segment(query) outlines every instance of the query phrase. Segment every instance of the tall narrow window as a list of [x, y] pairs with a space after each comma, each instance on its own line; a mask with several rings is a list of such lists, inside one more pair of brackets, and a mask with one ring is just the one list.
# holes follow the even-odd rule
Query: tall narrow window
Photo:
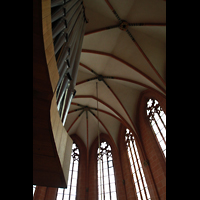
[[78, 174], [79, 156], [79, 150], [76, 144], [74, 142], [72, 146], [72, 151], [69, 172], [68, 180], [68, 184], [66, 189], [62, 188], [58, 188], [57, 196], [56, 200], [75, 200], [76, 198], [76, 194], [77, 182]]
[[100, 146], [97, 151], [98, 157], [97, 156], [98, 170], [98, 199], [101, 200], [117, 200], [116, 189], [114, 172], [113, 161], [111, 150], [111, 146], [106, 142], [102, 142]]
[[164, 112], [159, 104], [157, 100], [153, 99], [149, 99], [147, 103], [147, 105], [146, 109], [147, 115], [149, 119], [149, 121], [154, 131], [157, 141], [159, 144], [165, 157], [166, 157], [166, 116]]
[[133, 134], [128, 130], [130, 129], [126, 129], [125, 138], [126, 145], [128, 153], [130, 163], [132, 171], [133, 177], [134, 182], [138, 199], [139, 200], [147, 200], [151, 199], [144, 174], [138, 151], [135, 140]]

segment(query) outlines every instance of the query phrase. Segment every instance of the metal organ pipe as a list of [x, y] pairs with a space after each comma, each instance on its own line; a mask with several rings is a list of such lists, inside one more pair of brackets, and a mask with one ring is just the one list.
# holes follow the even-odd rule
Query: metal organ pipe
[[75, 92], [74, 88], [76, 84], [76, 81], [78, 72], [79, 62], [80, 58], [81, 50], [83, 39], [84, 34], [85, 30], [85, 23], [84, 23], [82, 31], [82, 33], [79, 44], [78, 48], [78, 52], [77, 52], [73, 70], [72, 71], [72, 76], [73, 78], [70, 85], [69, 92], [68, 96], [67, 97], [65, 106], [63, 116], [61, 119], [63, 123], [64, 126], [67, 116], [71, 103], [72, 99], [75, 95], [76, 91]]
[[57, 59], [57, 65], [60, 78], [57, 85], [57, 91], [56, 95], [57, 101], [57, 106], [62, 121], [64, 126], [72, 99], [76, 93], [75, 88], [78, 71], [80, 57], [85, 29], [85, 25], [87, 22], [85, 15], [85, 9], [83, 5], [83, 0], [51, 0], [52, 5], [51, 6], [52, 20], [51, 18], [52, 24], [52, 34], [54, 41], [54, 52]]
[[[64, 49], [65, 50], [61, 52], [61, 56], [59, 60], [57, 62], [58, 70], [61, 77], [61, 74], [60, 74], [63, 67], [64, 61], [67, 59], [69, 53], [72, 52], [74, 51], [70, 48], [70, 47], [69, 43], [66, 43]], [[68, 26], [70, 27], [67, 28], [72, 30], [72, 27], [73, 29], [74, 27], [73, 32], [76, 32], [72, 34], [75, 35], [78, 33], [77, 27], [78, 29], [79, 24], [81, 23], [81, 19], [79, 18], [81, 16], [80, 12], [79, 14], [78, 12], [79, 15], [77, 16], [80, 16], [78, 18], [74, 18], [77, 19], [75, 26], [73, 23], [73, 27]], [[71, 36], [72, 35], [70, 30], [70, 32], [66, 30], [66, 32], [69, 36], [68, 41], [69, 39], [70, 44], [71, 44], [71, 40], [72, 42]], [[68, 52], [69, 52], [67, 55], [66, 53], [68, 47]], [[76, 15], [75, 17], [77, 17]]]
[[[74, 46], [73, 45], [76, 40], [77, 34], [80, 34], [80, 26], [82, 22], [83, 24], [83, 21], [79, 20], [81, 18], [78, 18], [77, 22], [74, 27], [71, 33], [70, 34], [69, 39], [69, 43], [67, 43], [68, 48], [69, 46], [70, 52], [70, 58], [73, 53], [75, 51], [73, 50]], [[65, 58], [64, 62], [58, 64], [62, 64], [63, 65], [58, 65], [58, 70], [60, 75], [60, 79], [58, 83], [58, 86], [64, 77], [66, 73], [68, 68], [70, 68], [71, 65], [69, 63], [69, 59]], [[72, 35], [74, 36], [76, 37], [72, 37]], [[81, 16], [81, 15], [82, 14], [78, 15]]]
[[[69, 69], [68, 67], [67, 70], [65, 74], [65, 77], [67, 74], [67, 76], [64, 81], [62, 87], [61, 92], [64, 92], [64, 89], [65, 91], [67, 86], [68, 82], [67, 84], [67, 79], [73, 79], [74, 77], [72, 74], [72, 69], [73, 71], [75, 67], [74, 62], [75, 57], [77, 52], [78, 42], [74, 43], [75, 48], [74, 46], [73, 50], [74, 50], [70, 55], [69, 59], [67, 60], [71, 60], [69, 62], [69, 67], [70, 65]], [[74, 67], [71, 67], [72, 65]]]
[[[81, 39], [81, 35], [79, 34], [79, 38], [78, 36], [76, 41], [75, 39], [74, 47], [75, 46], [71, 56], [70, 59], [70, 66], [74, 66], [72, 67], [74, 68], [70, 67], [67, 71], [68, 78], [65, 79], [63, 85], [62, 84], [63, 92], [68, 88], [66, 88], [68, 83], [69, 77], [73, 77], [70, 83], [69, 90], [69, 92], [65, 101], [69, 103], [65, 105], [66, 109], [64, 109], [64, 115], [66, 115], [68, 113], [69, 107], [71, 103], [72, 97], [75, 91], [74, 92], [74, 88], [76, 84], [76, 81], [74, 84], [74, 82], [76, 79], [77, 73], [74, 72], [78, 71], [78, 65], [76, 65], [74, 64], [74, 60], [77, 59], [79, 63], [80, 56], [78, 53], [78, 51], [81, 51], [82, 42]], [[82, 27], [81, 26], [82, 30], [84, 27], [84, 23]], [[82, 31], [80, 29], [79, 32], [80, 33], [82, 33]], [[78, 58], [77, 55], [79, 55], [79, 56]], [[81, 43], [81, 47], [80, 45]]]
[[59, 6], [64, 4], [67, 0], [63, 1], [65, 0], [51, 0], [51, 7]]

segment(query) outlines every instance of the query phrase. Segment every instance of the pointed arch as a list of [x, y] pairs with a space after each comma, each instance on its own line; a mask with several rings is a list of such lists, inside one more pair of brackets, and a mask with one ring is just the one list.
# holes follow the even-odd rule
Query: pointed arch
[[[111, 150], [113, 158], [113, 163], [115, 170], [115, 175], [116, 187], [117, 195], [118, 199], [126, 199], [125, 187], [124, 186], [123, 181], [122, 183], [123, 177], [122, 170], [120, 160], [119, 153], [118, 149], [115, 144], [111, 139], [108, 134], [101, 133], [100, 136], [100, 142], [105, 141], [111, 146]], [[93, 142], [90, 148], [90, 152], [89, 175], [89, 180], [90, 184], [89, 186], [89, 190], [91, 190], [94, 192], [89, 193], [89, 200], [98, 199], [98, 189], [97, 170], [97, 155], [98, 143], [98, 139], [96, 136], [96, 138]]]
[[[143, 141], [143, 145], [146, 156], [150, 164], [149, 166], [152, 173], [153, 178], [155, 182], [155, 185], [157, 189], [159, 196], [161, 197], [166, 195], [166, 162], [165, 158], [160, 149], [157, 142], [152, 129], [150, 125], [149, 120], [146, 113], [146, 104], [147, 102], [150, 98], [157, 99], [164, 112], [166, 113], [166, 97], [154, 91], [147, 90], [142, 93], [139, 99], [138, 104], [137, 116], [141, 140]], [[163, 188], [162, 186], [162, 190], [160, 186], [160, 182], [162, 182]]]

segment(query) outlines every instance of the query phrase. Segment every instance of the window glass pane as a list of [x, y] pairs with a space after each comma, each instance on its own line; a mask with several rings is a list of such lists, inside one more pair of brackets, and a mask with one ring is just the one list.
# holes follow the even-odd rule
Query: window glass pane
[[110, 200], [110, 194], [109, 193], [105, 193], [105, 200]]
[[141, 191], [143, 199], [147, 199], [146, 198], [144, 190]]
[[69, 199], [69, 195], [64, 195], [64, 200], [68, 200]]
[[154, 114], [154, 118], [157, 122], [159, 119], [159, 117], [157, 113]]
[[139, 181], [139, 185], [140, 189], [143, 189], [142, 181], [140, 179]]
[[108, 160], [108, 166], [109, 168], [113, 167], [113, 163], [111, 159], [109, 162]]
[[111, 190], [109, 190], [109, 185], [108, 184], [104, 184], [105, 189], [105, 193], [107, 193]]
[[111, 192], [117, 191], [116, 190], [116, 188], [115, 183], [112, 183], [111, 186]]
[[104, 183], [105, 185], [109, 184], [108, 176], [104, 176]]
[[138, 182], [135, 182], [136, 193], [137, 192], [139, 192], [139, 189]]
[[137, 182], [136, 173], [133, 173], [133, 176], [134, 182]]
[[166, 158], [166, 148], [163, 152]]
[[145, 178], [143, 179], [144, 187], [147, 187], [146, 179]]
[[76, 187], [77, 179], [72, 179], [72, 186], [75, 187]]
[[114, 175], [110, 175], [110, 183], [114, 183], [115, 182], [115, 178]]
[[76, 196], [72, 195], [70, 196], [70, 200], [75, 200]]
[[69, 191], [70, 187], [67, 187], [64, 192], [64, 195], [69, 195]]
[[162, 149], [164, 150], [166, 147], [166, 146], [163, 140], [160, 142], [160, 144]]
[[[129, 156], [130, 163], [133, 165], [131, 167], [133, 175], [133, 179], [135, 186], [136, 191], [138, 198], [138, 199], [142, 199], [147, 200], [147, 195], [145, 193], [144, 189], [147, 190], [148, 190], [145, 177], [143, 170], [143, 166], [142, 166], [139, 154], [137, 147], [136, 140], [135, 142], [133, 135], [129, 141], [130, 136], [130, 131], [128, 132], [126, 132], [125, 137], [126, 142], [128, 142], [128, 146], [131, 146], [130, 150], [132, 155], [131, 157]], [[133, 164], [132, 164], [131, 160], [133, 156], [134, 161]], [[140, 192], [142, 194], [142, 198], [140, 194]], [[130, 152], [129, 153], [130, 155]], [[147, 188], [144, 188], [145, 187]]]
[[160, 146], [165, 157], [166, 157], [166, 144], [165, 146], [166, 138], [166, 116], [160, 105], [158, 101], [153, 99], [149, 99], [146, 106], [146, 110], [147, 116], [149, 119], [150, 124], [151, 124], [156, 137], [158, 141], [158, 145], [160, 145]]
[[63, 194], [59, 193], [57, 195], [57, 200], [62, 200], [62, 198]]
[[148, 200], [150, 197], [149, 191], [146, 186], [145, 189], [147, 196]]
[[109, 168], [109, 174], [112, 175], [114, 174], [114, 172], [113, 168]]
[[112, 192], [111, 195], [112, 200], [117, 200], [116, 192]]
[[161, 110], [160, 115], [161, 117], [165, 125], [166, 125], [166, 116], [164, 112], [162, 111]]
[[166, 136], [166, 129], [164, 127], [162, 130], [162, 134], [165, 139]]
[[[101, 155], [97, 157], [103, 157], [103, 166], [100, 168], [98, 164], [98, 174], [97, 172], [98, 178], [98, 196], [99, 200], [101, 199], [101, 195], [103, 200], [110, 200], [110, 196], [112, 195], [113, 196], [112, 200], [114, 199], [115, 200], [117, 199], [116, 195], [116, 191], [115, 180], [113, 163], [112, 159], [111, 146], [106, 142], [102, 142], [99, 149], [96, 151]], [[103, 185], [100, 184], [102, 183]], [[102, 191], [101, 189], [102, 187]]]
[[138, 180], [142, 179], [141, 178], [139, 170], [135, 173], [137, 173]]
[[137, 194], [138, 200], [141, 200], [141, 197], [139, 191]]
[[66, 189], [60, 188], [58, 188], [58, 190], [56, 200], [63, 200], [61, 199], [68, 200], [69, 198], [69, 193], [70, 195], [70, 200], [75, 200], [76, 198], [76, 191], [78, 175], [79, 156], [79, 150], [76, 144], [74, 142], [72, 146], [72, 151], [71, 155], [69, 171], [68, 178], [68, 182], [67, 187]]
[[159, 144], [162, 139], [163, 141], [161, 134], [159, 133], [157, 133], [157, 137]]
[[58, 193], [63, 193], [63, 188], [58, 188]]
[[74, 165], [73, 171], [78, 171], [78, 164], [75, 160]]
[[158, 125], [161, 131], [162, 128], [164, 128], [164, 126], [161, 120], [159, 119], [157, 122]]
[[71, 195], [75, 195], [76, 193], [76, 187], [73, 187], [72, 185], [71, 190]]
[[37, 185], [33, 185], [33, 197], [35, 192], [36, 186]]
[[153, 127], [153, 129], [156, 135], [159, 131], [159, 130], [156, 124], [154, 124]]

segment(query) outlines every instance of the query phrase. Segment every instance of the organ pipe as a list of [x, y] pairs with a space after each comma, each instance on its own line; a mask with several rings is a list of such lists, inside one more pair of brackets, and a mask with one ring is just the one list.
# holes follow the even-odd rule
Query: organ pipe
[[[75, 66], [72, 68], [73, 67], [68, 68], [67, 72], [67, 76], [68, 76], [63, 82], [61, 90], [61, 96], [63, 92], [64, 93], [67, 88], [68, 90], [67, 86], [69, 86], [69, 80], [72, 76], [73, 78], [70, 84], [71, 84], [73, 83], [77, 75], [78, 74], [73, 74], [73, 71], [77, 69], [78, 69], [78, 65], [74, 65], [74, 62], [75, 58], [78, 59], [78, 57], [76, 57], [78, 53], [78, 48], [81, 46], [79, 45], [80, 41], [78, 40], [77, 39], [74, 46], [75, 46], [73, 53], [72, 51], [72, 53], [70, 59], [71, 57], [70, 62], [70, 66]], [[75, 91], [73, 90], [75, 86], [74, 84], [70, 86], [72, 87], [73, 85], [72, 91]], [[78, 32], [81, 33], [81, 30]], [[79, 37], [80, 39], [82, 38], [80, 37]]]
[[82, 31], [82, 33], [78, 48], [78, 50], [75, 61], [74, 66], [74, 68], [72, 70], [72, 76], [73, 78], [70, 85], [70, 91], [68, 99], [69, 99], [67, 103], [67, 100], [65, 106], [63, 116], [61, 119], [63, 123], [64, 126], [67, 116], [71, 103], [72, 99], [75, 95], [76, 90], [75, 92], [74, 88], [76, 84], [76, 82], [78, 71], [80, 57], [82, 44], [83, 40], [83, 38], [85, 30], [85, 23], [84, 23]]
[[[67, 69], [70, 68], [71, 64], [71, 63], [69, 64], [68, 60], [72, 61], [71, 60], [73, 59], [71, 59], [75, 52], [76, 54], [76, 51], [74, 51], [74, 45], [77, 40], [77, 39], [74, 38], [79, 38], [81, 33], [80, 27], [81, 29], [81, 24], [83, 24], [83, 22], [81, 22], [80, 18], [77, 19], [79, 19], [77, 23], [76, 23], [72, 34], [70, 34], [69, 43], [67, 43], [67, 44], [70, 49], [70, 59], [66, 59], [65, 58], [66, 62], [59, 63], [59, 64], [63, 64], [58, 66], [58, 70], [60, 74], [60, 79], [58, 85], [62, 79], [63, 79], [67, 72]], [[70, 74], [68, 73], [70, 77], [71, 77], [71, 72]], [[73, 35], [75, 37], [70, 37]]]
[[76, 93], [75, 88], [78, 71], [80, 57], [85, 29], [85, 25], [87, 22], [85, 15], [85, 9], [83, 5], [83, 0], [51, 0], [51, 12], [52, 14], [51, 18], [52, 24], [52, 36], [54, 40], [54, 52], [57, 60], [57, 64], [59, 76], [59, 80], [57, 86], [56, 99], [57, 97], [57, 107], [62, 121], [64, 126], [67, 116], [72, 100]]

